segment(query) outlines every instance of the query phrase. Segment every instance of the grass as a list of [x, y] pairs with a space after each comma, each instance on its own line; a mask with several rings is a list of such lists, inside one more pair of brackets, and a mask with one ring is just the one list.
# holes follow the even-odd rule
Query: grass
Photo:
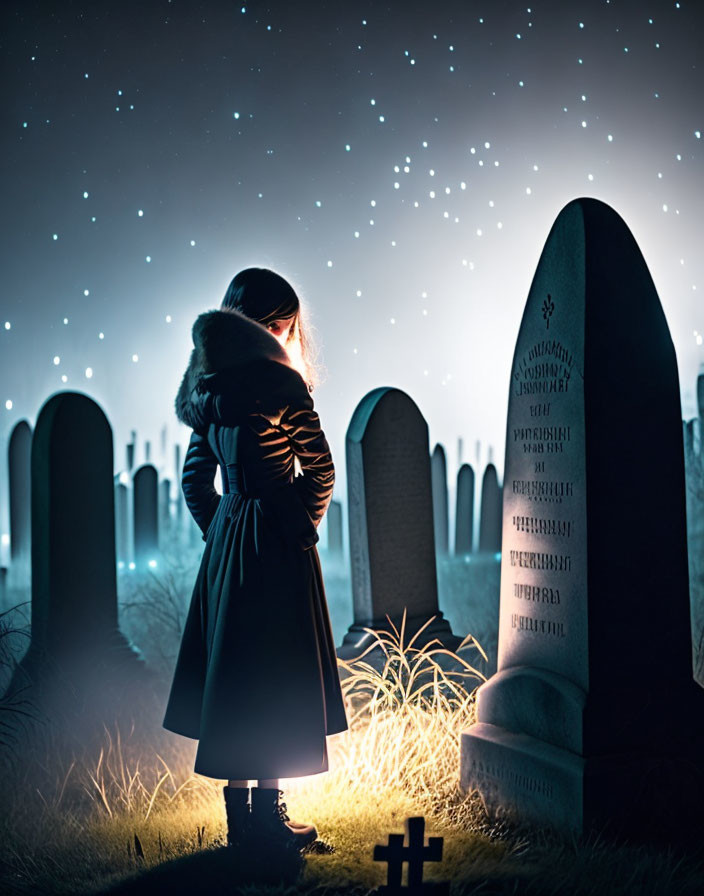
[[[551, 832], [517, 828], [501, 817], [488, 817], [478, 793], [462, 794], [458, 785], [460, 732], [474, 721], [474, 696], [488, 658], [471, 636], [454, 655], [434, 642], [418, 647], [418, 632], [408, 635], [404, 625], [377, 633], [371, 648], [383, 651], [383, 669], [371, 665], [366, 654], [352, 662], [338, 662], [351, 730], [328, 738], [330, 772], [281, 783], [289, 813], [293, 819], [316, 822], [321, 838], [335, 850], [328, 854], [309, 853], [293, 883], [243, 883], [224, 844], [226, 829], [221, 783], [192, 773], [196, 743], [163, 730], [153, 707], [165, 705], [164, 693], [136, 703], [134, 716], [105, 727], [97, 743], [82, 750], [69, 749], [69, 733], [41, 727], [22, 751], [0, 753], [0, 892], [11, 894], [235, 892], [260, 893], [363, 894], [385, 882], [386, 866], [372, 859], [374, 844], [386, 843], [390, 832], [402, 832], [405, 819], [413, 814], [426, 816], [426, 836], [444, 837], [443, 861], [426, 865], [424, 875], [427, 880], [450, 880], [452, 894], [646, 894], [704, 892], [703, 857], [644, 847], [616, 847], [598, 839], [570, 840]], [[175, 579], [149, 591], [152, 636], [163, 620], [180, 618]], [[174, 648], [166, 634], [153, 655], [167, 661]], [[148, 602], [132, 601], [135, 615]]]

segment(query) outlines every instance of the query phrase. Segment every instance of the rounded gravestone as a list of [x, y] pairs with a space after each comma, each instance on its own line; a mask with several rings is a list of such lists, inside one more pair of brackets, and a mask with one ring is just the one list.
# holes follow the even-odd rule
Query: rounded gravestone
[[462, 555], [470, 554], [473, 549], [474, 494], [475, 488], [475, 475], [471, 465], [464, 463], [459, 469], [457, 479], [455, 534], [455, 555]]
[[133, 518], [134, 552], [135, 562], [138, 568], [144, 568], [151, 562], [156, 560], [158, 555], [158, 476], [156, 468], [151, 463], [144, 463], [135, 473], [133, 479]]
[[11, 563], [24, 562], [29, 564], [31, 549], [31, 505], [30, 501], [31, 485], [31, 453], [32, 431], [27, 421], [23, 420], [15, 425], [10, 436], [8, 452], [10, 545]]
[[493, 463], [489, 463], [486, 468], [482, 480], [479, 534], [479, 552], [497, 553], [501, 551], [502, 514], [502, 491], [498, 481], [497, 470]]
[[112, 430], [102, 410], [90, 397], [79, 393], [61, 392], [48, 399], [39, 412], [31, 448], [32, 595], [31, 607], [31, 642], [10, 683], [7, 694], [19, 693], [53, 716], [72, 719], [65, 729], [75, 733], [100, 732], [103, 720], [112, 720], [122, 700], [129, 708], [129, 684], [151, 680], [143, 661], [118, 628], [116, 573]]
[[126, 566], [129, 561], [129, 534], [128, 489], [118, 476], [115, 485], [115, 514], [116, 536], [116, 550], [118, 566], [122, 567]]
[[343, 551], [342, 516], [342, 504], [334, 499], [330, 501], [326, 514], [327, 538], [327, 549], [330, 554], [338, 557], [342, 555]]
[[435, 636], [452, 650], [459, 644], [438, 606], [432, 493], [427, 423], [413, 400], [401, 390], [383, 387], [371, 391], [359, 402], [348, 428], [346, 439], [349, 539], [353, 597], [354, 621], [338, 651], [340, 657], [347, 658], [361, 653], [369, 639], [363, 627], [389, 630], [388, 616], [399, 627], [405, 609], [407, 613], [406, 632], [414, 632], [433, 615], [435, 620], [420, 635], [417, 646]]
[[441, 444], [437, 444], [433, 451], [431, 459], [431, 473], [435, 542], [437, 554], [446, 555], [449, 549], [449, 509], [447, 479], [447, 466], [445, 450]]
[[158, 527], [159, 533], [170, 534], [171, 516], [171, 482], [169, 478], [164, 478], [158, 483], [159, 495], [159, 518]]

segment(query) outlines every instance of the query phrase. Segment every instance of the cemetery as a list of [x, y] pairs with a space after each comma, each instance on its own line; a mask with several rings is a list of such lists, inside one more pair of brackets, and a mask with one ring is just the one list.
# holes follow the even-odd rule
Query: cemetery
[[346, 495], [336, 491], [321, 527], [319, 548], [349, 729], [329, 738], [330, 772], [286, 782], [287, 796], [297, 815], [316, 817], [320, 838], [285, 868], [233, 867], [224, 839], [225, 821], [217, 782], [191, 772], [196, 743], [160, 727], [204, 536], [188, 509], [181, 486], [182, 446], [163, 443], [158, 458], [135, 431], [128, 446], [115, 445], [108, 415], [89, 395], [66, 390], [48, 396], [31, 422], [19, 419], [6, 446], [9, 475], [0, 492], [10, 511], [10, 557], [0, 572], [0, 831], [0, 888], [7, 893], [225, 892], [254, 878], [259, 892], [400, 893], [701, 893], [704, 879], [704, 373], [697, 381], [698, 417], [682, 421], [677, 363], [667, 321], [643, 256], [627, 225], [612, 208], [595, 200], [578, 198], [556, 216], [529, 288], [510, 370], [504, 371], [508, 394], [504, 464], [472, 464], [443, 444], [433, 443], [422, 409], [406, 391], [383, 384], [360, 396], [346, 434]]

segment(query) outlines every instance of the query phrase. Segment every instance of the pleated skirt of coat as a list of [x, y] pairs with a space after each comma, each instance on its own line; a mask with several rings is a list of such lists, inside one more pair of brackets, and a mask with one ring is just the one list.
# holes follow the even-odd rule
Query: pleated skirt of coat
[[337, 666], [334, 643], [317, 548], [303, 550], [280, 526], [276, 517], [261, 500], [234, 493], [223, 495], [207, 533], [205, 547], [192, 594], [163, 723], [163, 727], [199, 741], [194, 766], [195, 773], [222, 779], [292, 778], [328, 770], [326, 736], [348, 729]]

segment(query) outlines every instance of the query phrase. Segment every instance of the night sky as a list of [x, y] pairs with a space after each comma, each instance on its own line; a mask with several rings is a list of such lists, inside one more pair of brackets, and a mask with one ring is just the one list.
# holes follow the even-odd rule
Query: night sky
[[314, 395], [338, 470], [337, 495], [345, 500], [344, 434], [353, 410], [366, 391], [381, 385], [399, 386], [414, 398], [429, 423], [431, 441], [447, 445], [451, 477], [457, 468], [457, 437], [464, 439], [464, 460], [487, 462], [489, 446], [502, 469], [510, 365], [524, 302], [548, 230], [565, 202], [584, 194], [608, 202], [624, 217], [644, 253], [665, 310], [677, 352], [685, 418], [695, 416], [695, 379], [704, 357], [702, 230], [704, 85], [700, 67], [704, 6], [701, 2], [500, 2], [354, 3], [38, 2], [4, 0], [0, 27], [3, 61], [3, 288], [0, 300], [1, 530], [7, 532], [5, 462], [10, 429], [23, 417], [33, 426], [42, 403], [58, 389], [85, 392], [99, 401], [114, 427], [116, 469], [122, 468], [131, 428], [138, 431], [137, 463], [144, 461], [144, 439], [152, 440], [152, 459], [161, 462], [161, 429], [169, 427], [165, 473], [171, 476], [174, 439], [186, 444], [190, 431], [176, 420], [172, 404], [192, 345], [190, 330], [197, 313], [218, 306], [233, 274], [250, 265], [270, 266], [290, 279], [309, 306], [327, 377]]

